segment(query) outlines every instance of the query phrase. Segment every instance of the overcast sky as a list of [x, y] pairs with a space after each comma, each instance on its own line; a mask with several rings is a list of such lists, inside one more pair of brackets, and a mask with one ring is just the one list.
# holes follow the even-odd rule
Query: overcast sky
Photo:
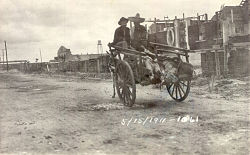
[[[209, 19], [211, 18], [215, 11], [218, 11], [223, 4], [228, 5], [239, 5], [241, 0], [0, 0], [0, 49], [4, 48], [3, 40], [7, 41], [9, 60], [30, 60], [31, 62], [35, 61], [35, 58], [39, 58], [39, 49], [42, 49], [43, 60], [47, 61], [54, 58], [56, 56], [58, 48], [62, 45], [71, 49], [72, 54], [76, 54], [97, 53], [97, 40], [102, 40], [104, 52], [107, 48], [107, 43], [113, 40], [114, 31], [118, 26], [117, 22], [122, 16], [126, 17], [133, 16], [138, 12], [143, 17], [147, 19], [156, 17], [161, 19], [165, 16], [172, 18], [175, 16], [182, 17], [182, 13], [185, 13], [185, 16], [196, 16], [197, 13], [201, 14], [208, 13]], [[0, 51], [0, 57], [2, 57], [2, 51]]]

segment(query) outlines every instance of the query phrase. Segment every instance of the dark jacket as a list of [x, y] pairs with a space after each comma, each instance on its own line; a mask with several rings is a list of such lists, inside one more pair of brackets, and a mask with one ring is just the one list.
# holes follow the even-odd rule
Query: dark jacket
[[125, 41], [129, 44], [127, 45], [130, 45], [130, 31], [128, 27], [121, 26], [119, 27], [115, 30], [114, 38], [113, 43], [114, 44], [115, 44], [121, 41]]
[[140, 41], [144, 39], [145, 41], [147, 33], [147, 32], [145, 27], [141, 25], [137, 25], [139, 26], [134, 27], [134, 31], [133, 38], [134, 41]]
[[147, 45], [145, 45], [146, 40], [147, 32], [145, 27], [141, 25], [137, 25], [139, 26], [134, 27], [133, 40], [131, 41], [132, 47], [133, 47], [137, 50], [140, 51], [144, 51], [144, 50], [141, 46], [142, 44], [145, 48]]

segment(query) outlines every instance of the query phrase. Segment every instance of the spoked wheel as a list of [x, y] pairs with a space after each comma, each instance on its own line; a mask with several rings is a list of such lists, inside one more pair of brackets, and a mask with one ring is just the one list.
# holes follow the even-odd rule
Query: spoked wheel
[[186, 81], [182, 80], [184, 81], [178, 81], [174, 83], [170, 83], [167, 87], [168, 92], [172, 98], [176, 101], [180, 102], [186, 99], [188, 95], [189, 94], [191, 81], [189, 80], [184, 80]]
[[116, 77], [116, 87], [118, 96], [125, 106], [129, 106], [130, 108], [134, 104], [136, 96], [136, 88], [135, 81], [134, 77], [133, 72], [130, 66], [127, 62], [122, 60], [118, 60], [116, 66], [116, 71], [115, 69]]

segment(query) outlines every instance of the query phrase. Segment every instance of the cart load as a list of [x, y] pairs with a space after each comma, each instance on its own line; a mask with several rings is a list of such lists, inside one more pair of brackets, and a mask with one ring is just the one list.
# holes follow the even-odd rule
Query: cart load
[[[188, 53], [192, 52], [192, 51], [185, 49], [175, 47], [157, 43], [149, 42], [148, 44], [154, 49], [149, 52], [144, 52], [138, 51], [134, 49], [129, 48], [125, 48], [111, 44], [108, 45], [110, 50], [110, 56], [114, 66], [114, 80], [118, 96], [123, 104], [127, 106], [131, 106], [135, 103], [136, 95], [136, 84], [140, 84], [144, 85], [143, 83], [148, 73], [145, 62], [149, 59], [157, 66], [158, 65], [160, 69], [160, 72], [156, 73], [154, 69], [154, 81], [150, 84], [160, 84], [161, 86], [165, 86], [168, 92], [172, 98], [176, 101], [182, 101], [186, 99], [188, 95], [190, 90], [190, 86], [193, 73], [193, 66], [189, 62], [189, 57]], [[174, 57], [168, 57], [167, 53], [171, 53], [177, 55]], [[171, 74], [171, 69], [175, 71], [174, 76]]]

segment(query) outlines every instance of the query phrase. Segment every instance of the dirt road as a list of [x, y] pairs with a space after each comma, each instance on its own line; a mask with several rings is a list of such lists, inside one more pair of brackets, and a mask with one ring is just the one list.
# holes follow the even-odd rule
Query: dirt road
[[[228, 99], [232, 94], [225, 95], [213, 94], [207, 94], [203, 88], [195, 85], [191, 88], [191, 93], [184, 102], [178, 103], [172, 100], [165, 90], [154, 89], [150, 86], [144, 87], [137, 85], [137, 95], [136, 104], [133, 108], [128, 108], [119, 103], [118, 98], [112, 99], [112, 81], [82, 80], [75, 78], [67, 78], [51, 77], [47, 75], [38, 75], [15, 73], [8, 73], [0, 72], [0, 154], [13, 153], [60, 153], [70, 154], [74, 153], [89, 154], [201, 154], [249, 154], [249, 148], [250, 144], [249, 137], [249, 97], [242, 95]], [[192, 117], [192, 121], [185, 122], [185, 119]]]

